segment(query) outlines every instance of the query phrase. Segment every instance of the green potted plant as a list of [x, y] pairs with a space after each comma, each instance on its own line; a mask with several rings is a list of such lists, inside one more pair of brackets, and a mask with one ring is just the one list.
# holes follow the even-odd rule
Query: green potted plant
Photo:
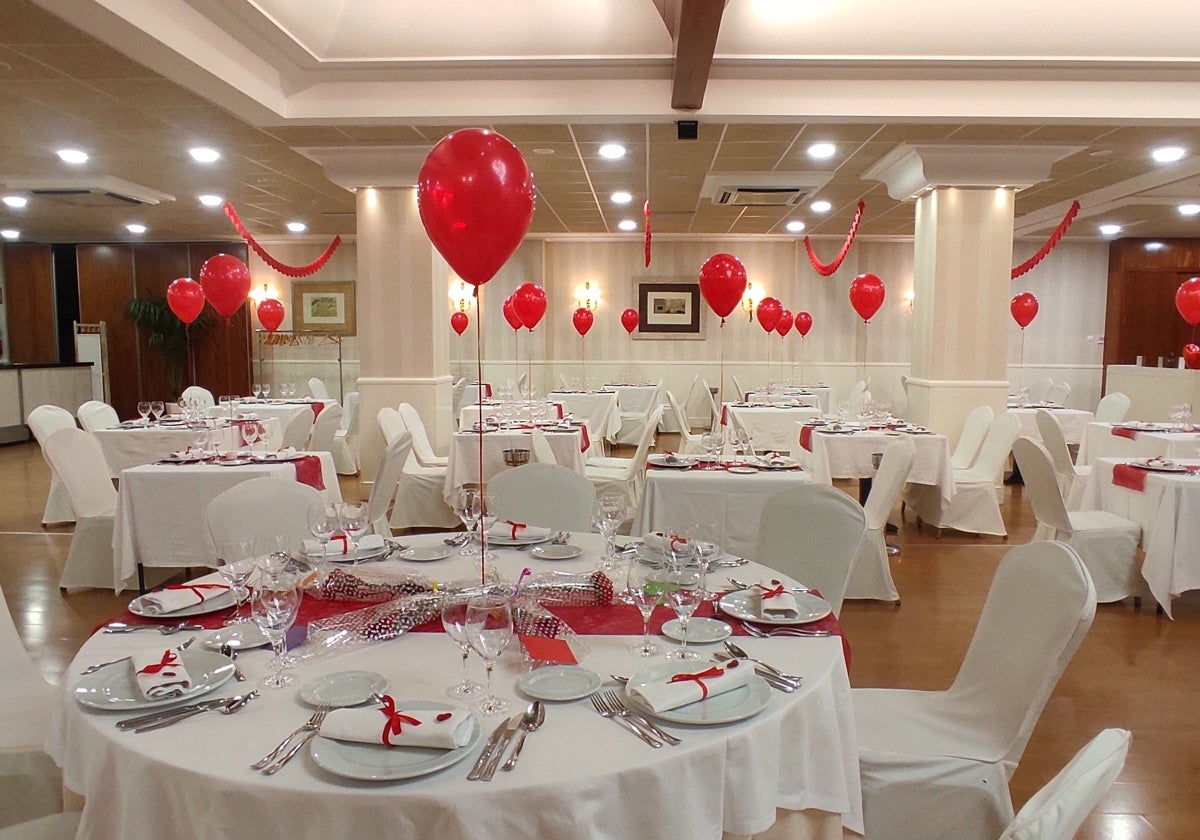
[[[171, 311], [165, 298], [134, 298], [127, 303], [125, 317], [146, 333], [148, 346], [158, 348], [164, 358], [166, 374], [171, 391], [172, 400], [177, 400], [182, 390], [184, 373], [186, 369], [189, 337], [188, 329], [178, 317]], [[190, 326], [191, 339], [195, 340], [208, 326], [208, 319], [202, 313]]]

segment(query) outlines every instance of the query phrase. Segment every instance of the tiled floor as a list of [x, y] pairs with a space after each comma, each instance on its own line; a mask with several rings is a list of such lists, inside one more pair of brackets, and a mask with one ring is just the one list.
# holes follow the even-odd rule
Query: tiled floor
[[[1117, 840], [1196, 837], [1200, 804], [1200, 592], [1179, 601], [1172, 622], [1145, 605], [1139, 612], [1127, 604], [1101, 605], [1092, 628], [1049, 701], [1012, 782], [1013, 800], [1018, 807], [1100, 729], [1116, 725], [1133, 731], [1133, 747], [1119, 781], [1079, 834], [1079, 838]], [[1033, 530], [1032, 516], [1018, 489], [1007, 488], [1004, 512], [1011, 531], [1009, 542], [945, 534], [941, 540], [907, 525], [898, 539], [905, 549], [894, 565], [894, 576], [903, 599], [902, 606], [847, 601], [840, 616], [854, 647], [853, 685], [938, 689], [948, 685], [967, 646], [995, 568], [1009, 546], [1029, 540]], [[46, 676], [55, 682], [91, 629], [124, 606], [128, 599], [99, 591], [60, 596], [57, 583], [70, 541], [70, 528], [41, 529], [39, 523], [48, 485], [48, 472], [35, 444], [0, 446], [0, 582], [24, 640]], [[350, 498], [358, 485], [343, 480], [343, 493]]]

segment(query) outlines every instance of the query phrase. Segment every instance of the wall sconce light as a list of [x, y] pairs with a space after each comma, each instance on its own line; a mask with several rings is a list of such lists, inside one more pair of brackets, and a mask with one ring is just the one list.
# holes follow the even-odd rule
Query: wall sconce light
[[263, 283], [260, 289], [252, 289], [249, 296], [256, 307], [264, 300], [271, 299], [280, 299], [277, 291], [270, 283]]
[[601, 295], [598, 288], [593, 289], [590, 284], [590, 281], [586, 281], [583, 286], [576, 288], [574, 293], [577, 307], [586, 309], [590, 311], [595, 311], [598, 307], [601, 300]]
[[471, 309], [473, 294], [470, 286], [460, 279], [456, 283], [452, 283], [449, 290], [449, 297], [452, 303], [452, 307], [458, 311], [465, 313]]
[[765, 290], [760, 287], [755, 287], [754, 282], [748, 282], [742, 298], [742, 307], [748, 316], [748, 320], [753, 320], [755, 310], [758, 304], [766, 295]]
[[903, 297], [909, 311], [912, 312], [915, 296], [914, 289], [910, 288], [904, 292]]

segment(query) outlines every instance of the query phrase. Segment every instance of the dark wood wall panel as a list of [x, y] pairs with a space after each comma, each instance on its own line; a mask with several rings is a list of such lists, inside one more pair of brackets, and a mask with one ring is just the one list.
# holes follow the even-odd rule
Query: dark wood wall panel
[[[197, 383], [209, 389], [216, 396], [223, 394], [248, 394], [250, 382], [250, 350], [251, 330], [248, 305], [244, 305], [231, 317], [228, 323], [207, 304], [204, 311], [210, 325], [203, 338], [195, 343], [195, 367]], [[249, 257], [244, 243], [189, 243], [187, 247], [189, 266], [188, 275], [199, 281], [201, 267], [207, 258], [225, 252], [244, 261]]]
[[[165, 300], [167, 288], [174, 279], [188, 275], [187, 245], [179, 243], [149, 243], [133, 245], [134, 285], [137, 297], [155, 300]], [[147, 332], [139, 330], [138, 336], [141, 364], [141, 386], [146, 399], [170, 399], [173, 395], [164, 358], [158, 349], [149, 346]], [[182, 387], [192, 384], [185, 368]]]
[[48, 245], [4, 245], [3, 252], [5, 282], [7, 290], [7, 316], [10, 360], [15, 363], [53, 363], [58, 361], [54, 302], [52, 250]]
[[122, 418], [136, 417], [136, 404], [142, 396], [138, 334], [133, 324], [127, 320], [124, 313], [127, 302], [133, 297], [134, 287], [133, 248], [128, 245], [97, 244], [76, 246], [81, 321], [87, 323], [106, 322], [111, 402]]

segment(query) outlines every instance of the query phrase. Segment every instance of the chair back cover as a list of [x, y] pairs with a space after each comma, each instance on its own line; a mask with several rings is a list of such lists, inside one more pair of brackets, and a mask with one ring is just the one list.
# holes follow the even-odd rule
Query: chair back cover
[[119, 425], [120, 421], [119, 416], [112, 406], [102, 401], [96, 400], [91, 400], [82, 404], [77, 411], [79, 423], [85, 431], [91, 432], [102, 429], [108, 429]]
[[360, 402], [360, 392], [354, 391], [347, 394], [345, 400], [345, 405], [339, 430], [347, 433], [347, 435], [352, 437], [357, 434], [357, 427], [358, 413]]
[[389, 524], [389, 507], [394, 497], [406, 463], [411, 451], [411, 434], [406, 431], [400, 431], [381, 454], [367, 505], [368, 520], [371, 524], [375, 533], [389, 538], [392, 533]]
[[[1035, 419], [1042, 443], [1050, 456], [1055, 470], [1058, 474], [1060, 482], [1073, 480], [1075, 475], [1075, 469], [1065, 437], [1060, 426], [1051, 411], [1044, 409], [1039, 409], [1035, 414]], [[1070, 488], [1068, 483], [1065, 487]]]
[[663, 411], [663, 406], [657, 402], [652, 405], [637, 448], [630, 462], [626, 477], [629, 480], [633, 480], [641, 476], [645, 470], [650, 447], [654, 440], [655, 433]]
[[112, 516], [116, 510], [117, 494], [109, 477], [109, 468], [99, 443], [90, 433], [71, 427], [56, 431], [45, 444], [44, 451], [47, 459], [62, 481], [76, 517], [83, 518]]
[[211, 391], [201, 386], [193, 385], [184, 389], [180, 396], [180, 400], [197, 400], [201, 408], [211, 408], [216, 405], [216, 401]]
[[1034, 403], [1038, 403], [1046, 401], [1049, 392], [1054, 383], [1053, 379], [1049, 377], [1039, 377], [1031, 382], [1027, 387], [1028, 399]]
[[712, 389], [706, 379], [701, 379], [701, 381], [710, 411], [711, 417], [711, 428], [715, 430], [718, 427], [720, 418], [720, 411], [717, 405]]
[[342, 422], [344, 412], [341, 406], [332, 404], [325, 407], [312, 425], [311, 434], [308, 450], [318, 452], [323, 451], [332, 452], [334, 437]]
[[902, 491], [915, 456], [915, 444], [910, 436], [903, 436], [893, 441], [885, 450], [878, 469], [872, 483], [871, 490], [864, 508], [867, 529], [874, 531], [881, 530], [886, 524], [889, 515]]
[[980, 405], [968, 413], [951, 459], [952, 468], [964, 470], [970, 468], [978, 453], [980, 447], [994, 418], [994, 413], [991, 407], [987, 405]]
[[1066, 382], [1055, 382], [1048, 390], [1045, 399], [1048, 402], [1060, 405], [1064, 405], [1071, 392], [1071, 386]]
[[[324, 505], [320, 493], [308, 485], [270, 475], [246, 480], [219, 494], [209, 503], [205, 511], [206, 530], [218, 558], [223, 546], [245, 540], [261, 541], [279, 535], [285, 538], [288, 551], [294, 554], [302, 551], [304, 539], [310, 538], [308, 510]], [[274, 550], [263, 541], [261, 551]]]
[[568, 468], [554, 464], [531, 463], [498, 473], [488, 484], [488, 491], [495, 496], [498, 518], [520, 522], [531, 525], [569, 531], [588, 532], [592, 531], [592, 515], [597, 493], [591, 481]]
[[282, 438], [282, 447], [292, 447], [298, 450], [303, 450], [307, 448], [309, 438], [314, 422], [313, 413], [306, 406], [295, 412], [285, 427]]
[[666, 396], [671, 410], [679, 427], [680, 441], [680, 454], [700, 454], [704, 451], [701, 441], [702, 436], [691, 432], [689, 420], [685, 412], [671, 391], [666, 389]]
[[415, 407], [408, 403], [401, 403], [398, 407], [399, 414], [413, 438], [413, 451], [418, 461], [425, 466], [445, 465], [445, 458], [439, 459], [434, 451], [427, 434], [425, 425]]
[[1106, 395], [1100, 400], [1095, 411], [1094, 419], [1098, 422], [1119, 423], [1123, 421], [1131, 406], [1131, 399], [1122, 392], [1114, 392]]
[[382, 407], [377, 414], [377, 421], [386, 443], [389, 445], [396, 441], [401, 434], [409, 432], [399, 412], [390, 407]]
[[747, 395], [747, 393], [742, 387], [736, 376], [731, 373], [730, 378], [736, 391], [736, 396], [734, 401], [741, 401], [745, 399]]
[[531, 432], [531, 436], [532, 454], [535, 461], [544, 464], [557, 464], [557, 458], [542, 429], [534, 428]]
[[1100, 732], [1071, 759], [1058, 774], [1030, 798], [1001, 835], [1000, 840], [1072, 840], [1084, 821], [1118, 777], [1124, 765], [1131, 741], [1131, 733], [1127, 730], [1111, 728]]
[[44, 452], [46, 442], [53, 433], [63, 428], [77, 429], [76, 419], [69, 411], [58, 406], [46, 404], [35, 407], [28, 416], [27, 423]]
[[1071, 534], [1072, 528], [1050, 453], [1042, 443], [1027, 436], [1021, 436], [1013, 444], [1013, 454], [1019, 468], [1026, 488], [1030, 495], [1035, 517], [1038, 522], [1064, 534]]
[[328, 389], [324, 382], [318, 377], [313, 377], [308, 380], [309, 392], [312, 398], [323, 400], [329, 398], [329, 394]]
[[1006, 411], [997, 416], [991, 423], [971, 470], [974, 474], [983, 479], [989, 479], [998, 476], [1010, 453], [1014, 442], [1020, 431], [1020, 421], [1016, 416]]
[[805, 586], [819, 590], [822, 597], [832, 605], [835, 614], [840, 612], [850, 565], [866, 532], [866, 518], [862, 507], [844, 492], [823, 484], [809, 484], [776, 493], [768, 498], [762, 511], [754, 560], [790, 576]]

